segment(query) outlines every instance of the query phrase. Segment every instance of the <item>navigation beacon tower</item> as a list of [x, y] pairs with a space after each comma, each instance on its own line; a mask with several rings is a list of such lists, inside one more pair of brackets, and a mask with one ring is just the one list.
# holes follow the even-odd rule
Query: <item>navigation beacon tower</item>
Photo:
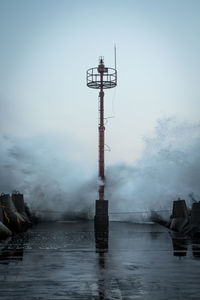
[[111, 68], [105, 67], [103, 58], [102, 57], [99, 59], [99, 63], [98, 67], [88, 69], [86, 79], [87, 77], [87, 87], [95, 89], [99, 89], [99, 143], [99, 182], [100, 180], [99, 187], [99, 198], [96, 202], [95, 227], [96, 230], [104, 231], [108, 230], [108, 200], [105, 200], [104, 197], [105, 177], [104, 170], [105, 166], [104, 157], [105, 146], [104, 139], [105, 126], [104, 123], [104, 89], [108, 89], [116, 87], [117, 83], [116, 57], [116, 47], [115, 49], [115, 68]]

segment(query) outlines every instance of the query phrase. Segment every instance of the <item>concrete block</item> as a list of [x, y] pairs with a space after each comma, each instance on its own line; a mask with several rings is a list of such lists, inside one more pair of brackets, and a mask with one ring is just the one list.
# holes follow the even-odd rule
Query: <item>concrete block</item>
[[170, 229], [174, 231], [182, 233], [186, 233], [189, 232], [190, 229], [189, 218], [173, 218], [170, 225]]
[[12, 233], [1, 221], [0, 224], [0, 240], [5, 239], [11, 236], [12, 234]]
[[193, 203], [191, 213], [191, 225], [194, 226], [199, 226], [200, 228], [200, 202], [196, 202], [198, 203]]
[[109, 219], [108, 215], [95, 215], [95, 221], [98, 223], [108, 223]]
[[109, 230], [109, 220], [108, 216], [103, 215], [101, 216], [95, 216], [94, 221], [94, 228], [95, 232], [101, 233], [102, 232], [108, 232]]
[[186, 200], [176, 200], [178, 201], [173, 201], [173, 207], [172, 218], [183, 218], [188, 217], [188, 212], [187, 207], [185, 201]]
[[25, 213], [24, 199], [23, 194], [21, 194], [17, 192], [18, 193], [12, 193], [12, 200], [16, 209], [17, 209], [17, 212], [21, 214]]
[[94, 220], [94, 226], [95, 232], [104, 232], [108, 231], [109, 224], [108, 211], [108, 200], [96, 200], [96, 214]]
[[4, 223], [4, 217], [3, 210], [1, 206], [1, 203], [0, 206], [0, 222]]
[[200, 259], [200, 237], [196, 237], [192, 239], [192, 248], [193, 256], [198, 259]]
[[12, 193], [12, 201], [18, 213], [20, 213], [23, 217], [26, 222], [30, 225], [31, 225], [31, 222], [28, 215], [27, 214], [27, 207], [25, 206], [23, 194], [21, 194], [17, 192], [16, 193]]
[[96, 200], [96, 215], [108, 215], [108, 200]]
[[96, 249], [97, 252], [107, 252], [108, 248], [108, 231], [103, 231], [101, 232], [95, 231], [95, 235]]
[[15, 206], [14, 205], [9, 194], [1, 194], [0, 199], [0, 204], [3, 210], [4, 216], [4, 224], [12, 231], [17, 232], [21, 232], [27, 229], [27, 223], [21, 214], [18, 213]]
[[189, 216], [185, 200], [176, 200], [178, 201], [173, 201], [173, 205], [172, 218], [170, 226], [170, 229], [177, 232], [183, 233], [187, 234], [190, 230]]

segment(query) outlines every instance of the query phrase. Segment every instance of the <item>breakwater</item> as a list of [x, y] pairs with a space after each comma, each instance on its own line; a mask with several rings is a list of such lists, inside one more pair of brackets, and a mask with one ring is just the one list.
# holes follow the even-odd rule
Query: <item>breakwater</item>
[[26, 231], [32, 224], [33, 222], [33, 216], [32, 216], [28, 207], [24, 201], [24, 199], [23, 195], [18, 192], [15, 192], [11, 194], [12, 195], [2, 193], [0, 196], [0, 240], [4, 239], [10, 236], [15, 233], [18, 233]]

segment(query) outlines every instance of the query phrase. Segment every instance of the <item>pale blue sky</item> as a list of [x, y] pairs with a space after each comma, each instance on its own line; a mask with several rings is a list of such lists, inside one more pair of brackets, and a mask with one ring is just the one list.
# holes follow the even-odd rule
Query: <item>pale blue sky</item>
[[105, 92], [106, 116], [116, 116], [109, 120], [106, 130], [106, 142], [113, 151], [106, 154], [106, 163], [122, 161], [133, 162], [141, 155], [144, 143], [143, 136], [153, 134], [157, 119], [174, 115], [180, 121], [200, 121], [200, 93], [199, 89], [200, 67], [200, 1], [188, 0], [175, 0], [171, 1], [157, 0], [135, 1], [121, 0], [99, 1], [23, 0], [0, 0], [0, 97], [1, 119], [0, 135], [27, 137], [52, 134], [60, 136], [66, 143], [66, 147], [73, 149], [74, 159], [82, 161], [84, 154], [89, 164], [95, 165], [97, 156], [98, 91], [86, 88], [85, 72], [88, 68], [97, 66], [99, 56], [104, 56], [106, 66], [113, 67], [114, 62], [113, 51], [114, 42], [117, 46], [118, 88]]

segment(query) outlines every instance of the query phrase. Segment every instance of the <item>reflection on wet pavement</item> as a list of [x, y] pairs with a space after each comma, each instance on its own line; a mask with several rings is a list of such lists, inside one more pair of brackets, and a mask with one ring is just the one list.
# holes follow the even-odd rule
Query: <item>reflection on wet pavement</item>
[[175, 237], [177, 238], [173, 237], [172, 238], [173, 248], [174, 252], [174, 256], [180, 256], [178, 257], [185, 256], [186, 256], [188, 247], [188, 243], [187, 239], [183, 238]]
[[142, 299], [199, 299], [200, 291], [199, 285], [200, 267], [200, 239], [187, 240], [180, 236], [176, 235], [171, 236], [165, 228], [158, 225], [148, 224], [132, 224], [116, 222], [110, 222], [109, 242], [105, 235], [95, 236], [93, 229], [93, 222], [58, 223], [39, 224], [23, 234], [17, 235], [6, 242], [0, 244], [0, 299], [10, 300], [15, 299], [25, 300], [34, 299]]
[[193, 238], [192, 243], [192, 250], [194, 258], [200, 259], [200, 238]]

